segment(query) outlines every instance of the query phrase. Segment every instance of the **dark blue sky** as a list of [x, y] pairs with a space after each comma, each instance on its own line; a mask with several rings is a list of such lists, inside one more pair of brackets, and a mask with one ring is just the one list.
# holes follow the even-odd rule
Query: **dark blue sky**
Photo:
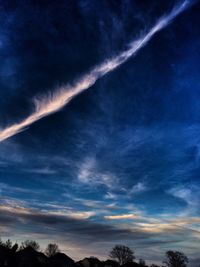
[[[105, 258], [113, 245], [120, 243], [126, 244], [135, 250], [136, 257], [156, 262], [163, 259], [165, 250], [176, 249], [185, 252], [191, 260], [191, 266], [199, 258], [200, 220], [199, 202], [200, 198], [200, 83], [199, 79], [200, 61], [200, 2], [196, 4], [178, 16], [168, 27], [157, 33], [147, 45], [120, 67], [100, 79], [90, 88], [77, 96], [61, 110], [32, 124], [24, 131], [5, 140], [0, 143], [0, 237], [21, 241], [28, 238], [36, 239], [43, 245], [51, 241], [58, 242], [66, 253], [77, 259], [87, 256], [94, 255]], [[33, 98], [43, 99], [44, 94], [51, 97], [57, 88], [74, 82], [98, 64], [117, 55], [126, 48], [129, 43], [149, 30], [159, 18], [169, 13], [173, 7], [181, 2], [170, 1], [112, 0], [40, 1], [2, 1], [0, 11], [0, 129], [19, 122], [33, 112]]]

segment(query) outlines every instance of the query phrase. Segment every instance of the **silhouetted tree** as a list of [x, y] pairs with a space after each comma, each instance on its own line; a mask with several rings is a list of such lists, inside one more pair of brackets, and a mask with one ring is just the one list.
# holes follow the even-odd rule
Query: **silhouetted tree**
[[186, 267], [188, 262], [188, 258], [187, 257], [184, 253], [177, 251], [167, 251], [166, 254], [166, 258], [164, 262], [163, 263], [167, 265], [165, 266], [172, 267]]
[[12, 247], [12, 243], [10, 239], [8, 239], [8, 240], [4, 242], [0, 239], [0, 246], [2, 246], [6, 248], [11, 249]]
[[60, 252], [58, 245], [54, 243], [53, 244], [49, 243], [51, 244], [48, 244], [46, 250], [45, 249], [45, 254], [49, 257], [53, 256], [59, 252]]
[[135, 258], [134, 253], [129, 247], [122, 245], [116, 245], [112, 250], [109, 255], [110, 258], [115, 259], [117, 260], [120, 265], [122, 265], [128, 262], [132, 262]]
[[40, 246], [36, 241], [32, 240], [25, 240], [25, 241], [21, 243], [20, 250], [24, 249], [25, 248], [30, 247], [37, 251], [40, 249]]
[[18, 244], [16, 242], [12, 247], [12, 251], [15, 252], [18, 250]]
[[13, 248], [12, 243], [8, 238], [8, 240], [4, 242], [0, 240], [0, 265], [1, 267], [5, 266], [10, 267], [16, 266], [15, 263], [16, 250], [14, 249]]
[[145, 266], [146, 265], [145, 260], [141, 259], [139, 259], [139, 265], [141, 266]]
[[13, 248], [12, 247], [12, 243], [10, 239], [9, 239], [4, 243], [5, 247], [7, 247], [9, 249]]

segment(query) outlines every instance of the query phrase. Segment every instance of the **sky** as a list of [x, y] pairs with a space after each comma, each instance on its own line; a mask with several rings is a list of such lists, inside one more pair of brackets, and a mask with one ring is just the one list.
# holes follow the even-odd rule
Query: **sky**
[[48, 242], [57, 242], [62, 250], [76, 260], [93, 255], [105, 260], [114, 244], [125, 244], [135, 251], [136, 259], [143, 258], [148, 262], [162, 262], [166, 251], [170, 249], [183, 251], [189, 258], [191, 267], [199, 263], [200, 219], [200, 136], [200, 83], [199, 79], [200, 59], [200, 44], [199, 23], [200, 1], [112, 0], [69, 0], [49, 1], [29, 0], [11, 1], [1, 1], [0, 16], [0, 179], [0, 237], [4, 240], [8, 238], [20, 242], [28, 238], [37, 240], [44, 248]]

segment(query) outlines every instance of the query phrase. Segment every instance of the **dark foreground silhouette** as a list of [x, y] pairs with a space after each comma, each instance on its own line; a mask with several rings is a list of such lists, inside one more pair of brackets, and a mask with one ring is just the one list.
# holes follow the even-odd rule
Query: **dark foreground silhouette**
[[[76, 262], [65, 254], [60, 252], [57, 244], [49, 244], [46, 249], [44, 253], [40, 251], [40, 247], [38, 243], [34, 241], [28, 240], [22, 243], [20, 247], [16, 244], [12, 245], [12, 241], [8, 240], [5, 243], [0, 240], [0, 267], [143, 267], [147, 266], [144, 260], [140, 259], [138, 262], [134, 262], [135, 258], [134, 253], [131, 249], [125, 246], [121, 245], [116, 245], [112, 250], [109, 255], [113, 260], [109, 259], [105, 261], [101, 261], [95, 257], [85, 258], [77, 262]], [[186, 267], [188, 262], [187, 257], [183, 253], [176, 251], [166, 251], [166, 261], [164, 261], [164, 266], [173, 267]], [[152, 264], [151, 267], [159, 267], [158, 265]]]

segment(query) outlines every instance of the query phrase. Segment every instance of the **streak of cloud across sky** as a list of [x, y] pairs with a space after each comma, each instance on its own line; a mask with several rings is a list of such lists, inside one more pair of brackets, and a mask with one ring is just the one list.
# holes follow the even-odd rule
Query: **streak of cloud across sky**
[[24, 130], [33, 123], [59, 110], [65, 106], [72, 98], [91, 87], [98, 79], [112, 71], [128, 60], [128, 59], [134, 55], [144, 46], [149, 42], [154, 35], [168, 25], [172, 20], [186, 9], [192, 4], [192, 1], [185, 0], [175, 7], [173, 9], [169, 14], [161, 18], [149, 31], [149, 32], [138, 39], [132, 41], [129, 46], [128, 50], [123, 52], [111, 59], [106, 60], [104, 63], [98, 66], [93, 69], [89, 73], [85, 75], [72, 86], [64, 86], [60, 88], [50, 97], [42, 97], [42, 99], [35, 100], [36, 108], [34, 112], [26, 118], [20, 122], [9, 126], [7, 128], [0, 130], [0, 142]]
[[62, 251], [75, 260], [79, 260], [85, 257], [95, 256], [102, 260], [107, 259], [110, 251], [115, 244], [124, 244], [134, 250], [137, 263], [140, 258], [144, 259], [149, 267], [152, 263], [162, 266], [166, 250], [176, 250], [184, 252], [189, 258], [188, 267], [195, 267], [199, 265], [200, 217], [200, 136], [200, 82], [199, 78], [200, 60], [200, 1], [174, 0], [163, 1], [153, 0], [61, 0], [57, 1], [23, 0], [15, 1], [1, 1], [0, 16], [0, 227], [0, 239], [21, 243], [28, 238], [39, 242], [43, 251], [48, 243], [57, 243]]

